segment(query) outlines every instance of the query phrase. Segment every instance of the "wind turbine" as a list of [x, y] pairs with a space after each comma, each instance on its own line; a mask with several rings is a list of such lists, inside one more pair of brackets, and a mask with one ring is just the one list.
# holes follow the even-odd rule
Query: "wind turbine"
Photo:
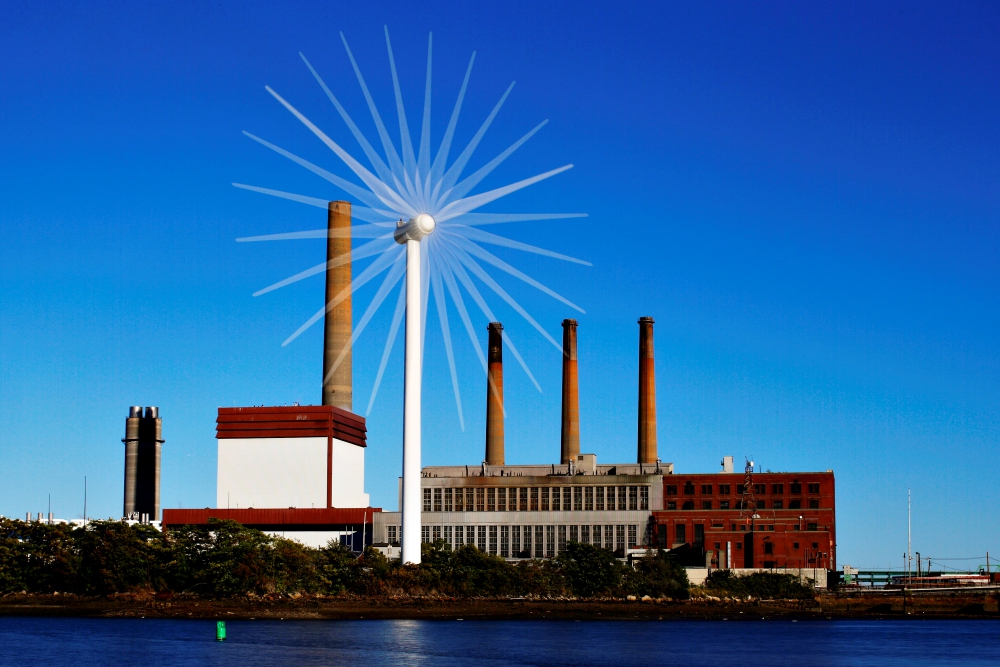
[[[405, 312], [405, 343], [402, 562], [420, 563], [421, 379], [428, 295], [433, 294], [450, 372], [460, 425], [465, 428], [448, 316], [448, 298], [458, 313], [485, 373], [487, 364], [462, 293], [467, 293], [488, 320], [497, 320], [473, 278], [501, 298], [561, 352], [561, 346], [481, 265], [481, 261], [583, 313], [583, 309], [486, 250], [483, 245], [495, 245], [588, 266], [589, 262], [485, 232], [481, 226], [503, 223], [587, 217], [580, 213], [482, 213], [478, 209], [505, 196], [570, 169], [570, 164], [488, 191], [470, 195], [477, 185], [547, 123], [543, 121], [471, 175], [461, 177], [471, 157], [513, 88], [512, 82], [462, 152], [449, 164], [450, 151], [475, 58], [473, 52], [443, 138], [432, 160], [431, 131], [432, 34], [428, 39], [426, 82], [419, 145], [415, 152], [411, 139], [387, 27], [385, 34], [399, 126], [401, 156], [390, 136], [343, 33], [341, 38], [378, 133], [384, 155], [377, 152], [304, 55], [299, 55], [351, 132], [371, 165], [370, 171], [268, 85], [266, 90], [335, 154], [363, 185], [352, 182], [246, 131], [246, 136], [314, 173], [365, 205], [352, 208], [352, 216], [366, 223], [351, 226], [350, 237], [372, 239], [351, 249], [349, 261], [376, 258], [344, 289], [282, 343], [289, 344], [344, 299], [381, 274], [387, 274], [352, 333], [349, 350], [405, 273], [366, 415], [370, 412], [401, 322]], [[326, 209], [329, 199], [234, 183], [237, 187]], [[256, 292], [255, 297], [321, 273], [345, 257], [329, 260]], [[241, 241], [268, 241], [327, 237], [331, 232], [321, 229], [237, 239]], [[538, 390], [542, 389], [505, 330], [503, 341]], [[335, 361], [328, 375], [341, 363], [343, 356]]]

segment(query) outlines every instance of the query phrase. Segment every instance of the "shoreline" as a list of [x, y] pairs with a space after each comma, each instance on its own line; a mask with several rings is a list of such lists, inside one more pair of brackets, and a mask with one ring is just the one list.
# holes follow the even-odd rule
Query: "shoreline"
[[213, 600], [179, 596], [164, 600], [150, 595], [122, 595], [103, 597], [88, 597], [59, 594], [7, 594], [0, 598], [0, 617], [13, 616], [112, 618], [156, 618], [230, 620], [371, 620], [408, 619], [449, 620], [771, 620], [1000, 619], [997, 604], [1000, 596], [994, 592], [888, 597], [876, 593], [824, 594], [812, 599], [794, 600], [723, 601], [715, 599], [695, 598], [684, 601], [647, 600], [513, 599], [410, 597], [388, 598], [317, 597], [238, 598]]

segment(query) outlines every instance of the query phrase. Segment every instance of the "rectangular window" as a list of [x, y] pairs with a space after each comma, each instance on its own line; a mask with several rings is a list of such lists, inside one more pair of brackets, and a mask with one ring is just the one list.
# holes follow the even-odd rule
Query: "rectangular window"
[[528, 488], [520, 488], [519, 495], [519, 511], [528, 511]]
[[545, 527], [540, 525], [534, 527], [535, 539], [535, 558], [541, 558], [544, 556], [544, 533]]
[[812, 545], [812, 549], [818, 549], [819, 547], [819, 543], [815, 542], [813, 542]]
[[777, 495], [781, 495], [784, 493], [783, 488], [783, 484], [772, 484], [772, 494]]
[[557, 528], [558, 540], [557, 553], [564, 553], [566, 549], [567, 537], [567, 526], [563, 525], [559, 525]]
[[[542, 506], [543, 512], [549, 508], [553, 511], [559, 511], [561, 507], [561, 496], [558, 488], [542, 488], [543, 505]], [[550, 490], [551, 492], [551, 503], [549, 503], [550, 497]]]
[[492, 512], [496, 511], [496, 488], [488, 488], [487, 491], [487, 502], [486, 511]]
[[635, 548], [637, 545], [637, 525], [630, 524], [628, 527], [628, 534], [627, 532], [628, 540], [628, 548]]
[[531, 495], [530, 500], [530, 511], [539, 511], [539, 491], [538, 487], [532, 487], [530, 490]]
[[463, 534], [463, 526], [454, 526], [454, 542], [456, 550], [463, 545], [464, 541]]
[[473, 499], [474, 489], [472, 488], [467, 488], [465, 492], [465, 511], [470, 512], [474, 510], [474, 503]]
[[397, 530], [396, 526], [387, 526], [387, 542], [390, 544], [394, 544], [398, 541], [397, 534]]
[[595, 511], [603, 511], [605, 508], [605, 487], [595, 487]]
[[511, 557], [520, 557], [521, 545], [521, 527], [516, 525], [511, 527]]
[[432, 526], [432, 540], [436, 541], [442, 538], [441, 526]]
[[630, 486], [628, 489], [628, 509], [633, 511], [638, 510], [638, 487], [634, 486]]
[[694, 501], [685, 501], [683, 504], [682, 509], [687, 510], [693, 510], [694, 508]]
[[571, 511], [572, 509], [571, 499], [572, 489], [571, 487], [562, 487], [562, 503], [563, 511]]
[[431, 489], [425, 488], [423, 491], [423, 512], [431, 512]]
[[586, 487], [584, 493], [584, 501], [585, 503], [584, 507], [585, 511], [594, 511], [594, 487]]
[[799, 548], [799, 543], [797, 542], [793, 542], [792, 548], [794, 549], [792, 550], [798, 550]]
[[719, 508], [722, 509], [730, 509], [730, 501], [726, 500], [723, 500], [719, 502]]
[[579, 533], [579, 527], [575, 525], [569, 526], [569, 532], [568, 541], [575, 542], [580, 542]]
[[774, 500], [772, 504], [772, 508], [777, 510], [778, 509], [783, 509], [783, 501], [781, 500]]
[[665, 490], [665, 494], [669, 496], [673, 496], [677, 495], [677, 485], [666, 485]]
[[686, 525], [678, 523], [675, 527], [675, 543], [686, 543]]
[[702, 509], [707, 510], [711, 510], [712, 508], [712, 501], [702, 501]]
[[700, 546], [704, 544], [704, 524], [694, 524], [694, 541], [696, 546]]
[[524, 526], [522, 532], [522, 549], [523, 557], [530, 558], [532, 557], [532, 540], [533, 530], [531, 526]]
[[602, 529], [601, 525], [594, 525], [593, 528], [592, 539], [593, 537], [593, 544], [598, 547], [602, 547]]
[[464, 511], [464, 492], [462, 488], [458, 488], [454, 490], [455, 492], [455, 500], [454, 511], [460, 512]]
[[817, 523], [807, 523], [807, 531], [817, 531], [818, 527]]
[[497, 511], [507, 511], [507, 488], [501, 488], [497, 490]]
[[544, 527], [545, 529], [545, 556], [550, 558], [555, 556], [555, 526], [551, 525], [548, 525]]
[[434, 492], [433, 511], [438, 512], [442, 510], [442, 488], [436, 488], [432, 491]]
[[479, 550], [485, 552], [487, 547], [486, 542], [487, 538], [486, 531], [486, 526], [477, 526], [477, 543], [476, 545]]
[[623, 486], [619, 486], [617, 490], [618, 503], [617, 503], [619, 511], [626, 511], [628, 499], [627, 498], [627, 487]]
[[489, 531], [489, 553], [493, 555], [497, 555], [498, 549], [498, 527], [494, 525], [488, 527]]
[[620, 551], [624, 555], [625, 544], [626, 536], [625, 525], [615, 525], [615, 548], [616, 552]]
[[743, 495], [745, 492], [745, 485], [741, 484], [740, 483], [737, 487], [736, 494], [739, 495]]
[[793, 499], [789, 501], [789, 509], [801, 509], [801, 500], [797, 499]]
[[711, 495], [712, 493], [712, 485], [710, 484], [702, 484], [701, 487], [701, 494], [704, 495]]
[[719, 495], [729, 495], [730, 493], [730, 485], [728, 484], [720, 484], [719, 487]]
[[430, 526], [421, 526], [421, 542], [426, 543], [430, 542]]
[[476, 501], [476, 511], [482, 512], [485, 511], [485, 489], [481, 488], [475, 489]]
[[687, 481], [684, 485], [683, 491], [685, 495], [693, 495], [695, 492], [695, 488], [693, 482]]
[[764, 555], [773, 555], [773, 543], [768, 540], [764, 542]]
[[643, 486], [639, 488], [640, 494], [639, 503], [640, 503], [639, 510], [649, 510], [649, 486]]
[[818, 509], [819, 507], [819, 500], [817, 499], [810, 499], [809, 502], [809, 508], [812, 509]]
[[808, 494], [820, 494], [820, 484], [816, 483], [809, 483], [808, 486]]
[[505, 525], [500, 527], [500, 556], [504, 558], [510, 557], [510, 527]]
[[445, 526], [443, 529], [443, 538], [447, 545], [450, 550], [452, 546], [452, 526]]
[[670, 510], [676, 510], [677, 508], [677, 502], [675, 501], [669, 501], [665, 504], [667, 504], [667, 509]]
[[580, 541], [585, 544], [590, 544], [590, 525], [584, 525], [580, 527]]
[[614, 525], [604, 525], [604, 540], [605, 548], [610, 551], [614, 551]]
[[453, 511], [453, 489], [449, 488], [444, 490], [444, 511], [449, 512]]
[[583, 511], [583, 487], [577, 486], [573, 488], [573, 511]]
[[801, 488], [801, 484], [797, 482], [790, 484], [790, 493], [798, 495], [802, 493]]
[[754, 490], [755, 494], [760, 495], [764, 495], [766, 492], [766, 484], [754, 484]]
[[756, 502], [755, 509], [765, 509], [767, 504], [765, 500], [759, 500], [759, 498]]

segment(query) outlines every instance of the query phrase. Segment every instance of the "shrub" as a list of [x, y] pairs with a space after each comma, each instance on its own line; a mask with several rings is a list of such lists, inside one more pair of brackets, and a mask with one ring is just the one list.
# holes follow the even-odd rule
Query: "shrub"
[[706, 589], [718, 591], [736, 597], [744, 597], [798, 599], [813, 597], [813, 591], [811, 587], [801, 583], [796, 575], [767, 572], [757, 572], [740, 577], [729, 570], [717, 570], [710, 573], [704, 585]]
[[593, 545], [576, 542], [569, 542], [565, 550], [557, 556], [555, 563], [565, 578], [566, 584], [575, 595], [582, 597], [591, 597], [596, 595], [609, 593], [619, 586], [626, 568], [609, 551]]
[[653, 597], [670, 597], [676, 599], [687, 599], [689, 595], [689, 583], [686, 570], [663, 550], [658, 550], [656, 554], [634, 560], [634, 569], [628, 572], [622, 587], [624, 592], [639, 595], [649, 595]]

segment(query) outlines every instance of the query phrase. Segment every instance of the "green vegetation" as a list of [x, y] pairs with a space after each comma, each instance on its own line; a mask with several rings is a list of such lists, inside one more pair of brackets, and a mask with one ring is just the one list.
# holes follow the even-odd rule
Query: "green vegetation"
[[710, 573], [704, 585], [704, 589], [734, 597], [743, 598], [752, 597], [762, 599], [800, 599], [811, 598], [814, 594], [811, 587], [801, 583], [796, 575], [767, 572], [757, 572], [744, 576], [738, 576], [727, 570], [718, 570]]
[[572, 542], [554, 561], [526, 560], [514, 564], [467, 545], [453, 552], [444, 541], [423, 545], [422, 565], [399, 565], [370, 547], [360, 557], [335, 541], [320, 549], [312, 549], [290, 540], [274, 537], [231, 521], [211, 521], [208, 526], [186, 526], [163, 534], [151, 527], [112, 521], [94, 521], [87, 528], [0, 519], [0, 593], [27, 591], [34, 593], [64, 592], [85, 595], [169, 591], [215, 598], [248, 595], [308, 593], [332, 595], [349, 594], [362, 596], [429, 595], [462, 597], [561, 596], [591, 597], [640, 596], [688, 598], [688, 581], [684, 570], [661, 551], [629, 568], [600, 547]]

